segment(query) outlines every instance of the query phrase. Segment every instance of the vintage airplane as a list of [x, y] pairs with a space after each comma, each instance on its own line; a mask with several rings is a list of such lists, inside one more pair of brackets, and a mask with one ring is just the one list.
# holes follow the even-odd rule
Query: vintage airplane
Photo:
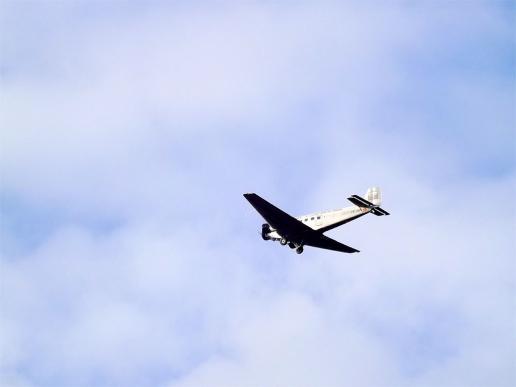
[[368, 188], [365, 196], [352, 195], [348, 199], [354, 206], [331, 211], [315, 213], [294, 218], [273, 205], [254, 193], [247, 193], [243, 195], [268, 223], [263, 224], [261, 234], [264, 240], [280, 241], [281, 245], [287, 245], [301, 255], [304, 245], [348, 253], [354, 253], [360, 251], [329, 238], [322, 233], [370, 213], [378, 216], [389, 215], [389, 213], [381, 208], [381, 193], [378, 187]]

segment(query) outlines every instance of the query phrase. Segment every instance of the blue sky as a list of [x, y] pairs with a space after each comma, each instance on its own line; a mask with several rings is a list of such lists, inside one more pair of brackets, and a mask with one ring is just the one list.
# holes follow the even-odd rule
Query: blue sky
[[[513, 386], [516, 382], [514, 342], [515, 324], [514, 204], [515, 94], [514, 5], [509, 2], [319, 2], [174, 3], [162, 2], [3, 2], [0, 6], [0, 148], [1, 259], [0, 264], [0, 382], [6, 386], [385, 386]], [[348, 194], [362, 194], [373, 184], [382, 187], [387, 218], [366, 217], [329, 233], [362, 253], [347, 255], [307, 248], [302, 256], [258, 237], [262, 221], [240, 194], [254, 190], [294, 215], [345, 206]]]

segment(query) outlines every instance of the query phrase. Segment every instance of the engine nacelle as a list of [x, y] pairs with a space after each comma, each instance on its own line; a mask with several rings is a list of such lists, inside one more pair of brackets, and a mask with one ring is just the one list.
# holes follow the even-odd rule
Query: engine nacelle
[[270, 240], [271, 238], [269, 235], [269, 234], [271, 231], [269, 224], [268, 225], [267, 223], [262, 225], [262, 229], [261, 233], [263, 241], [264, 240]]

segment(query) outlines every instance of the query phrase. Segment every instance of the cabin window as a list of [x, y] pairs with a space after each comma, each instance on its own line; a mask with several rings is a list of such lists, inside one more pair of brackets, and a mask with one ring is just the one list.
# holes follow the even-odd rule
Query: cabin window
[[314, 220], [314, 217], [311, 217], [311, 220]]
[[308, 218], [304, 218], [306, 219], [303, 221], [307, 222], [308, 220]]
[[320, 215], [319, 217], [318, 215], [317, 219], [321, 219]]

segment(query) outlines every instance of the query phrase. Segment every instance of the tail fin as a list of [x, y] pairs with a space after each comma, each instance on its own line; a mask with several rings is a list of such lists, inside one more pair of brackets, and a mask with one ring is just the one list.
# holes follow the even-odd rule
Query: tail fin
[[380, 207], [382, 201], [380, 188], [376, 187], [373, 187], [368, 189], [364, 198], [357, 195], [353, 195], [347, 199], [351, 201], [351, 202], [359, 207], [369, 208], [373, 214], [378, 216], [389, 215], [389, 213]]
[[379, 187], [372, 187], [367, 190], [367, 191], [364, 197], [367, 201], [371, 202], [373, 205], [377, 206], [381, 206], [382, 200], [381, 192]]

